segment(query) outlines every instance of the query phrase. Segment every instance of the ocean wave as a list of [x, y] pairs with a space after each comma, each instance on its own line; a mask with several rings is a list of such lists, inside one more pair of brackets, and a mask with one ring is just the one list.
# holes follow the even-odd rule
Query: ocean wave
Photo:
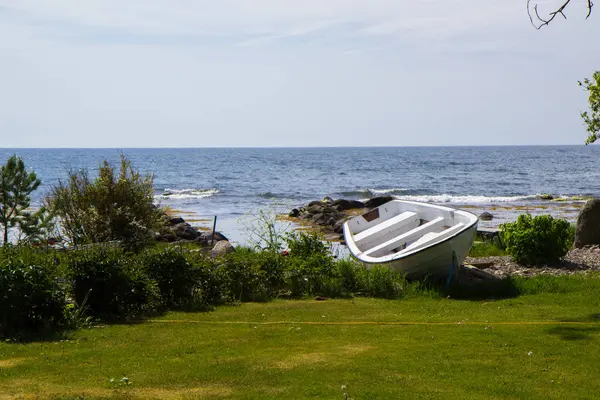
[[219, 193], [219, 189], [214, 188], [206, 189], [197, 189], [191, 188], [189, 189], [165, 189], [161, 194], [157, 195], [158, 198], [163, 199], [180, 199], [201, 198], [205, 198], [210, 197]]
[[266, 191], [268, 192], [259, 193], [258, 196], [259, 197], [267, 199], [284, 199], [297, 198], [298, 196], [293, 195], [289, 194], [285, 194], [270, 192]]
[[383, 188], [381, 189], [369, 188], [367, 189], [360, 189], [338, 192], [337, 195], [341, 195], [343, 197], [358, 197], [367, 198], [377, 196], [398, 194], [410, 192], [410, 190], [406, 188]]
[[394, 198], [401, 200], [418, 201], [422, 202], [437, 203], [460, 204], [478, 204], [501, 203], [505, 203], [532, 200], [537, 200], [539, 195], [509, 196], [488, 196], [466, 195], [456, 195], [443, 194], [439, 195], [395, 195]]
[[368, 189], [368, 190], [371, 194], [375, 196], [386, 195], [391, 195], [409, 192], [409, 189], [405, 188], [389, 188], [385, 189]]

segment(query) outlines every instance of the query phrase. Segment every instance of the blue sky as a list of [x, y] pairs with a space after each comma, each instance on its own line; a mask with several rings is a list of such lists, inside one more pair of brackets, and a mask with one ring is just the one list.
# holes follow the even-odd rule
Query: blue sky
[[[578, 113], [586, 109], [586, 95], [576, 83], [600, 67], [600, 8], [585, 22], [585, 2], [574, 0], [567, 10], [568, 20], [558, 19], [538, 32], [529, 23], [524, 0], [367, 0], [252, 0], [195, 1], [191, 0], [18, 0], [0, 0], [0, 147], [198, 147], [295, 146], [358, 146], [582, 144], [587, 136]], [[539, 2], [542, 13], [563, 2]]]

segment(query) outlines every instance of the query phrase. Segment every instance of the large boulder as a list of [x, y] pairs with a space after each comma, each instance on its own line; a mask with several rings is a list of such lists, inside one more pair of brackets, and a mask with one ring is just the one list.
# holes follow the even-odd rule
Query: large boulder
[[479, 219], [483, 221], [489, 221], [493, 220], [494, 217], [493, 214], [492, 214], [488, 212], [482, 212], [484, 213], [480, 214]]
[[184, 219], [180, 217], [170, 217], [167, 222], [168, 226], [174, 226], [183, 223], [185, 223]]
[[574, 244], [574, 248], [579, 248], [590, 245], [600, 244], [600, 199], [590, 199], [580, 211], [577, 219], [577, 223]]
[[364, 203], [365, 207], [369, 208], [373, 208], [378, 207], [394, 199], [392, 196], [382, 196], [378, 197], [375, 197], [368, 200]]
[[364, 208], [365, 204], [362, 201], [354, 200], [339, 199], [334, 201], [330, 204], [337, 210], [340, 211], [344, 211], [352, 209], [360, 208]]
[[213, 258], [216, 257], [222, 256], [231, 252], [235, 251], [235, 249], [231, 243], [227, 240], [222, 240], [217, 242], [214, 246], [211, 251], [211, 255]]
[[334, 232], [339, 234], [343, 233], [343, 226], [346, 221], [352, 218], [351, 216], [348, 216], [338, 220], [333, 226], [333, 228]]
[[173, 227], [173, 232], [178, 238], [186, 240], [193, 240], [200, 236], [200, 232], [194, 228], [189, 224], [184, 222], [178, 224]]
[[[219, 232], [215, 232], [214, 238], [214, 242], [222, 241], [226, 241], [229, 239], [223, 235], [223, 234]], [[212, 241], [213, 237], [212, 232], [204, 232], [199, 235], [209, 243]]]

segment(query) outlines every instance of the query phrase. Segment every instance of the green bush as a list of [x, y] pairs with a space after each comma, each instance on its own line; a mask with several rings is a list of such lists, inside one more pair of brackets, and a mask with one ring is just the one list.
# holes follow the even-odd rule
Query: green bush
[[506, 223], [501, 226], [503, 240], [506, 246], [506, 252], [517, 262], [521, 264], [532, 265], [540, 265], [549, 264], [557, 262], [566, 255], [573, 242], [573, 233], [568, 222], [563, 219], [555, 219], [548, 215], [537, 216], [534, 218], [529, 214], [523, 214], [518, 217], [517, 221], [510, 223]]
[[184, 253], [173, 248], [168, 248], [157, 250], [149, 250], [141, 256], [141, 263], [146, 267], [149, 277], [157, 282], [163, 302], [166, 306], [179, 308], [188, 305], [193, 301], [195, 292], [199, 285], [197, 270], [184, 254]]
[[22, 338], [57, 329], [65, 324], [66, 297], [64, 289], [58, 284], [55, 274], [49, 266], [42, 263], [27, 261], [41, 261], [39, 257], [29, 258], [23, 258], [5, 254], [0, 263], [0, 338]]
[[265, 272], [262, 268], [262, 258], [261, 254], [245, 248], [239, 248], [234, 252], [227, 254], [221, 261], [222, 274], [228, 298], [232, 301], [262, 301], [266, 300], [270, 297], [268, 292], [266, 283], [267, 281]]
[[77, 251], [70, 255], [68, 262], [73, 284], [74, 301], [81, 306], [86, 298], [85, 306], [90, 315], [108, 320], [137, 318], [157, 311], [160, 307], [160, 293], [157, 283], [149, 278], [145, 269], [132, 257], [125, 254], [120, 249], [100, 247]]
[[313, 253], [314, 254], [299, 256], [290, 256], [288, 260], [288, 265], [286, 269], [286, 284], [292, 296], [298, 297], [308, 295], [330, 295], [331, 284], [331, 280], [339, 276], [335, 264], [333, 257], [329, 254]]
[[153, 179], [151, 175], [143, 176], [132, 167], [130, 161], [122, 156], [120, 168], [118, 172], [106, 161], [101, 165], [98, 177], [92, 181], [86, 171], [70, 172], [67, 183], [59, 182], [52, 190], [46, 201], [48, 208], [59, 219], [62, 232], [73, 245], [119, 241], [127, 249], [137, 251], [152, 241], [154, 234], [160, 227], [164, 213], [153, 204], [154, 196]]
[[308, 234], [304, 232], [291, 232], [286, 235], [285, 241], [289, 249], [290, 256], [305, 257], [309, 257], [318, 254], [326, 256], [329, 256], [331, 253], [329, 244], [325, 243], [317, 234]]

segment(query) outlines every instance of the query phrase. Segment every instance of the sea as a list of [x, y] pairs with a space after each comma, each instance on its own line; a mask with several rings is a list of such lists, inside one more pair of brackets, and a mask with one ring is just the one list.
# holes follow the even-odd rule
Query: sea
[[325, 197], [360, 200], [388, 194], [396, 198], [441, 204], [464, 209], [479, 214], [486, 211], [493, 215], [492, 221], [481, 221], [479, 226], [493, 228], [505, 222], [515, 220], [520, 213], [545, 214], [575, 222], [578, 211], [588, 197], [600, 196], [600, 146], [569, 146], [436, 147], [298, 148], [185, 148], [67, 149], [0, 149], [0, 160], [3, 164], [13, 153], [22, 158], [29, 170], [34, 170], [43, 183], [33, 196], [33, 206], [39, 206], [43, 198], [58, 181], [67, 177], [69, 171], [84, 169], [94, 178], [103, 159], [118, 167], [120, 155], [125, 155], [140, 172], [154, 175], [155, 196], [156, 202], [168, 207], [195, 226], [210, 230], [216, 216], [218, 229], [236, 243], [246, 244], [257, 215], [287, 214], [291, 209]]

